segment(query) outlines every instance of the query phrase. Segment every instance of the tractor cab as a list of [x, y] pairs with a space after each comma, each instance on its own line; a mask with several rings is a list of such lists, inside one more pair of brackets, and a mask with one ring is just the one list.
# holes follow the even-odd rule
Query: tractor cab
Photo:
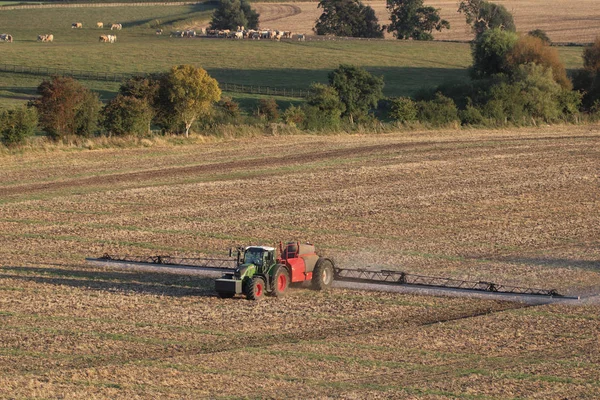
[[238, 263], [245, 266], [252, 265], [262, 269], [262, 267], [267, 267], [271, 265], [275, 259], [275, 248], [264, 246], [248, 246], [243, 251], [243, 257], [241, 254], [238, 259]]

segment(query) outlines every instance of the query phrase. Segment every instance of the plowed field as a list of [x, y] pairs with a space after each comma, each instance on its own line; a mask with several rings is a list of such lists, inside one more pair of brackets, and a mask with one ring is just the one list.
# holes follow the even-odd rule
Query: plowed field
[[293, 288], [285, 299], [268, 298], [258, 303], [241, 299], [217, 300], [211, 279], [93, 269], [82, 259], [107, 253], [138, 254], [223, 255], [232, 244], [269, 243], [295, 238], [312, 241], [341, 266], [393, 268], [411, 272], [557, 289], [565, 294], [596, 294], [600, 285], [600, 222], [598, 184], [600, 153], [600, 127], [569, 126], [502, 131], [415, 132], [385, 135], [305, 136], [253, 138], [185, 145], [112, 150], [30, 152], [0, 157], [0, 389], [0, 397], [133, 398], [485, 398], [595, 399], [600, 388], [600, 305], [526, 305], [476, 299], [443, 298], [335, 289], [326, 293]]
[[[600, 17], [600, 3], [595, 0], [570, 1], [556, 0], [499, 0], [493, 2], [503, 5], [513, 14], [518, 31], [525, 33], [535, 29], [543, 29], [554, 42], [592, 42], [596, 36], [600, 34], [600, 26], [596, 23]], [[290, 30], [301, 33], [311, 33], [316, 21], [323, 11], [317, 8], [318, 2], [295, 2], [287, 4], [283, 3], [256, 3], [256, 9], [260, 14], [261, 25], [272, 29]], [[440, 9], [440, 16], [451, 23], [451, 30], [433, 33], [436, 39], [451, 40], [471, 40], [473, 36], [470, 32], [463, 15], [457, 12], [459, 0], [428, 0], [424, 4]], [[389, 24], [389, 14], [386, 9], [386, 1], [364, 1], [375, 10], [380, 24]]]

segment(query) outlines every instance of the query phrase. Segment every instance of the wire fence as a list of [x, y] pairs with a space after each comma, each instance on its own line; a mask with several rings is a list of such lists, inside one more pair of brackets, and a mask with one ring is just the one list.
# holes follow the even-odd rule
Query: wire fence
[[[51, 67], [37, 66], [26, 66], [2, 63], [0, 66], [0, 72], [25, 74], [43, 76], [65, 76], [77, 79], [103, 81], [120, 83], [131, 77], [145, 75], [142, 73], [119, 73], [81, 70], [77, 69], [64, 69]], [[260, 85], [251, 85], [223, 82], [218, 82], [222, 91], [232, 93], [255, 94], [282, 97], [305, 98], [308, 96], [308, 89], [303, 89], [276, 87]]]

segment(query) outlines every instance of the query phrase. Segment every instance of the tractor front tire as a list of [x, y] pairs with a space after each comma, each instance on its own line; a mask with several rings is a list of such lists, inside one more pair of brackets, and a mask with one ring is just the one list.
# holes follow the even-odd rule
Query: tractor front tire
[[261, 277], [255, 276], [245, 285], [244, 292], [248, 300], [260, 300], [264, 295], [266, 291], [266, 285], [264, 279]]
[[313, 271], [312, 278], [312, 288], [316, 290], [326, 290], [330, 288], [333, 282], [334, 276], [334, 271], [333, 262], [326, 258], [320, 258], [317, 262]]
[[288, 272], [285, 267], [279, 267], [275, 273], [273, 279], [273, 289], [271, 294], [276, 297], [280, 297], [284, 296], [289, 286], [290, 282], [290, 277]]

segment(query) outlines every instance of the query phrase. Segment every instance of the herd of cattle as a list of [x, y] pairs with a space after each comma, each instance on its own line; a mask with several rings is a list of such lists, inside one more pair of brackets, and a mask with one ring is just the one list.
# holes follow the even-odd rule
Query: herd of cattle
[[[251, 39], [256, 40], [265, 39], [279, 41], [282, 39], [295, 39], [301, 41], [306, 40], [306, 34], [294, 34], [290, 31], [283, 31], [267, 29], [260, 29], [256, 30], [252, 29], [247, 30], [242, 26], [238, 26], [236, 30], [218, 30], [203, 28], [197, 32], [194, 30], [176, 31], [171, 33], [170, 37], [176, 37], [189, 38], [202, 36], [207, 37], [241, 39]], [[99, 42], [106, 43], [116, 43], [117, 35], [103, 35], [99, 35]], [[43, 35], [38, 35], [37, 40], [41, 42], [53, 42], [54, 38], [54, 34], [45, 34]], [[0, 34], [0, 42], [13, 42], [13, 36], [9, 34]], [[114, 23], [110, 25], [110, 30], [122, 30], [122, 24], [118, 23]], [[71, 28], [78, 29], [82, 29], [84, 25], [80, 22], [71, 23]], [[96, 27], [100, 29], [104, 29], [104, 23], [97, 22]], [[161, 28], [155, 31], [157, 35], [162, 35], [163, 31]]]
[[[242, 39], [251, 39], [256, 40], [265, 39], [279, 41], [282, 39], [295, 39], [303, 42], [306, 38], [306, 34], [295, 34], [290, 31], [285, 31], [266, 29], [252, 29], [246, 30], [243, 26], [239, 26], [236, 30], [219, 30], [203, 28], [197, 32], [198, 31], [193, 30], [177, 31], [171, 32], [171, 37], [176, 37], [189, 38], [201, 36], [221, 38]], [[160, 29], [155, 32], [159, 35], [162, 34], [162, 30]]]

